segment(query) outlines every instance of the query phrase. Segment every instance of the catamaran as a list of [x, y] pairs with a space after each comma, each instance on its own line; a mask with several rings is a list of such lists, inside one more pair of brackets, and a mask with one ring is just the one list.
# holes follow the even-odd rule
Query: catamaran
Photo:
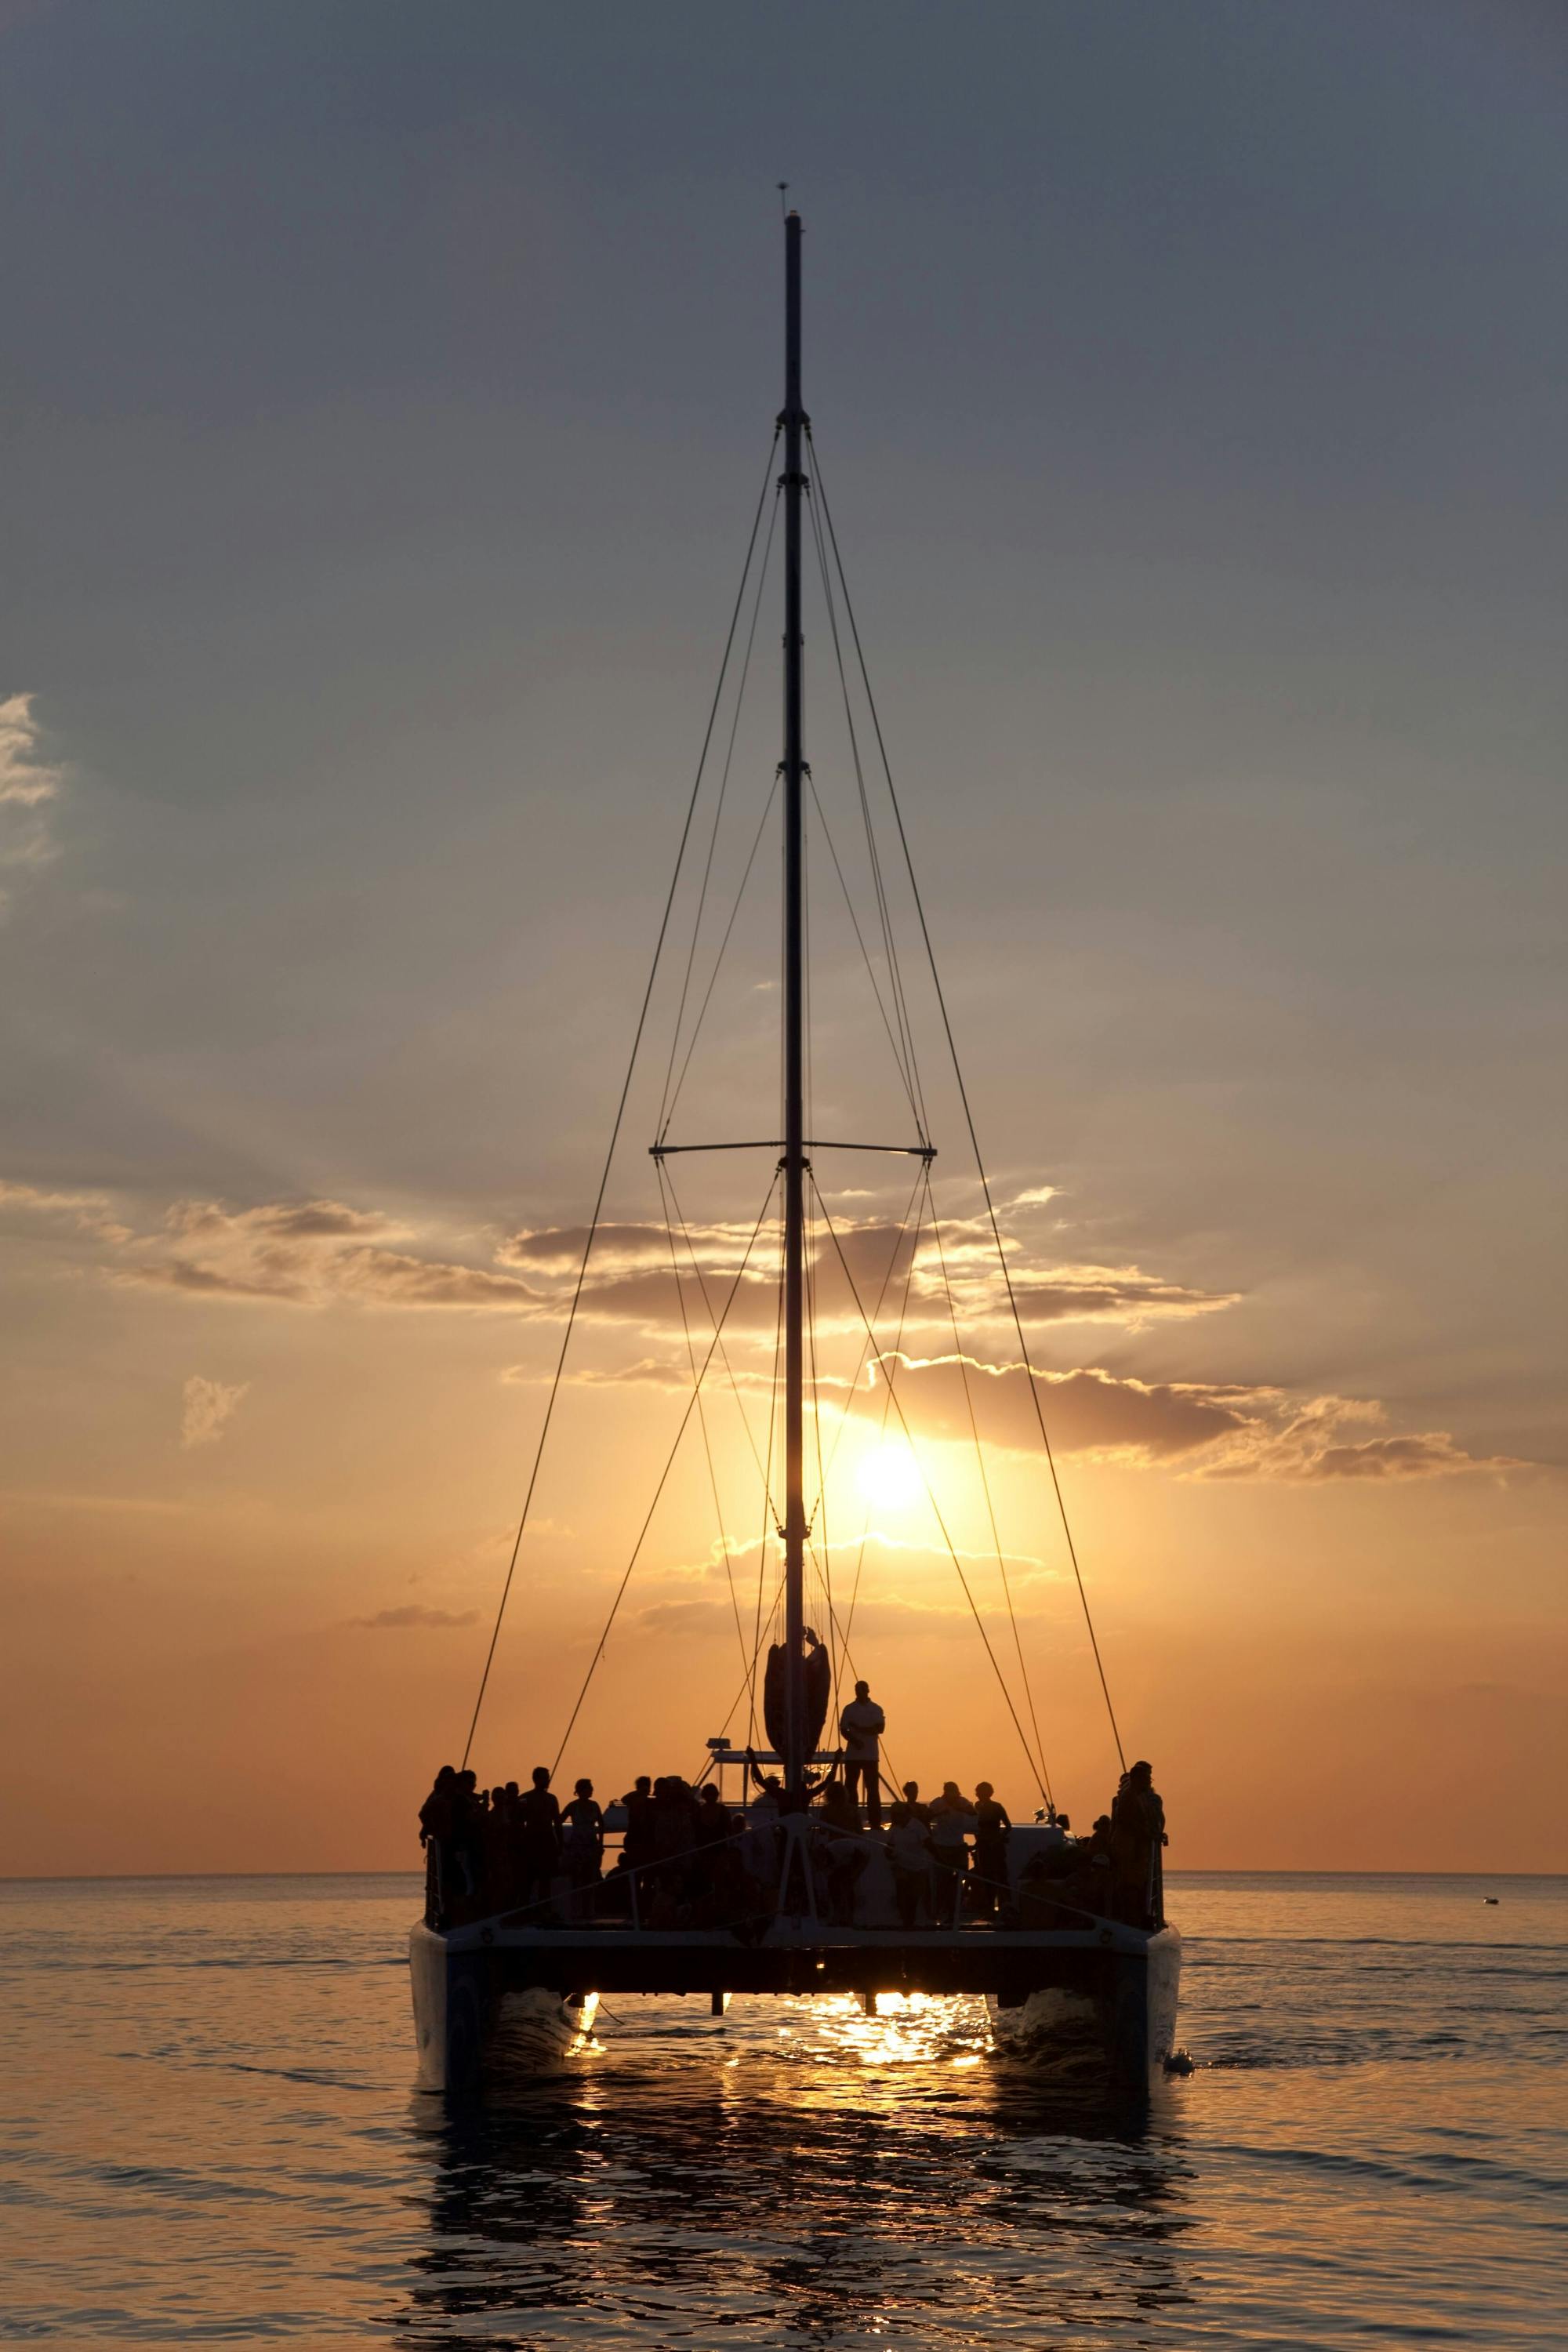
[[[785, 385], [672, 885], [468, 1738], [471, 1749], [584, 1286], [726, 683], [750, 598], [752, 646], [777, 521], [783, 522], [783, 747], [763, 822], [776, 803], [783, 826], [780, 1134], [700, 1139], [674, 1136], [677, 1056], [693, 999], [706, 1012], [741, 902], [738, 898], [703, 997], [689, 956], [651, 1156], [690, 1360], [691, 1391], [675, 1445], [702, 1416], [703, 1383], [731, 1368], [725, 1325], [766, 1230], [777, 1238], [775, 1342], [765, 1437], [752, 1442], [764, 1519], [744, 1699], [748, 1728], [707, 1738], [701, 1803], [680, 1780], [605, 1815], [617, 1866], [557, 1880], [519, 1801], [520, 1871], [489, 1870], [456, 1775], [429, 1820], [430, 1899], [410, 1941], [420, 2081], [432, 2090], [471, 2091], [507, 2052], [562, 2050], [589, 2029], [599, 1995], [699, 1995], [720, 2015], [731, 1995], [852, 1996], [869, 2011], [889, 1996], [981, 1996], [1000, 2047], [1094, 2064], [1120, 2092], [1140, 2095], [1173, 2050], [1181, 1945], [1162, 1905], [1161, 1814], [1142, 1764], [1128, 1769], [1047, 1433], [1041, 1391], [958, 1056], [802, 393], [802, 221], [785, 213]], [[1020, 1740], [1044, 1800], [1035, 1821], [992, 1832], [950, 1789], [944, 1819], [897, 1794], [892, 1839], [883, 1832], [873, 1761], [865, 1809], [845, 1796], [847, 1761], [832, 1707], [855, 1673], [849, 1644], [855, 1597], [834, 1593], [825, 1517], [827, 1416], [864, 1407], [907, 1446], [915, 1431], [904, 1335], [917, 1258], [952, 1314], [952, 1357], [967, 1411], [1016, 1662], [1010, 1674], [986, 1624], [934, 1480], [910, 1450], [1004, 1703], [997, 1717]], [[1039, 1449], [1123, 1776], [1116, 1821], [1088, 1842], [1069, 1837], [1057, 1815], [978, 1423], [933, 1184], [935, 1158], [888, 881], [868, 800], [861, 737], [873, 743], [973, 1170], [967, 1234], [982, 1235], [1038, 1427]], [[810, 1134], [810, 982], [807, 820], [814, 810], [831, 855], [907, 1102], [913, 1136], [844, 1140]], [[845, 709], [882, 955], [868, 950], [806, 757], [803, 595], [808, 548], [814, 550]], [[726, 1295], [710, 1291], [679, 1209], [669, 1162], [679, 1152], [758, 1153], [772, 1171], [766, 1199]], [[910, 1201], [875, 1298], [842, 1202], [837, 1222], [816, 1168], [844, 1153], [899, 1154], [914, 1169]], [[829, 1273], [861, 1339], [858, 1373], [826, 1409], [816, 1377], [816, 1293]], [[857, 735], [849, 697], [852, 677], [870, 719]], [[646, 1833], [649, 1805], [666, 1827], [662, 1841]], [[686, 1298], [711, 1328], [692, 1333]], [[910, 1864], [930, 1850], [923, 1889]], [[605, 1654], [614, 1606], [588, 1675]]]

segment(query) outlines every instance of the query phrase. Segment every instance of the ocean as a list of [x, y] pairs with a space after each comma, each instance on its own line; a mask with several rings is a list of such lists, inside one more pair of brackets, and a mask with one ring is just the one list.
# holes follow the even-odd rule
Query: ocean
[[991, 2053], [978, 2004], [927, 2001], [868, 2021], [847, 2003], [737, 2001], [721, 2024], [698, 2001], [615, 2000], [588, 2046], [552, 2075], [510, 2085], [468, 2114], [416, 2091], [405, 1946], [420, 1892], [414, 1875], [21, 1883], [0, 1885], [0, 2027], [5, 2045], [0, 2175], [0, 2341], [17, 2342], [508, 2347], [1531, 2347], [1568, 2346], [1567, 1879], [1172, 1874], [1167, 1906], [1186, 1937], [1181, 2037], [1194, 2071], [1161, 2087], [1146, 2128], [1130, 2133]]

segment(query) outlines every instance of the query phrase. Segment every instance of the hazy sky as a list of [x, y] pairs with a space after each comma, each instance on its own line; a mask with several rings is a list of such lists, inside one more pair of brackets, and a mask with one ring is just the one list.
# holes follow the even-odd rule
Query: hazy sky
[[[1176, 1832], [1173, 1861], [1239, 1865], [1563, 1867], [1564, 230], [1568, 228], [1568, 20], [1552, 0], [590, 8], [406, 0], [10, 0], [0, 6], [5, 463], [0, 470], [0, 1538], [5, 1737], [16, 1743], [0, 1867], [17, 1871], [387, 1866], [434, 1764], [461, 1747], [781, 394], [776, 181], [806, 216], [808, 399], [1130, 1753], [1153, 1757]], [[684, 1344], [647, 1146], [674, 994], [658, 1000], [596, 1270], [475, 1760], [488, 1779], [553, 1751], [681, 1411]], [[754, 1604], [761, 1507], [733, 1396], [710, 1407], [721, 1534], [700, 1444], [689, 1444], [650, 1534], [566, 1762], [605, 1792], [639, 1769], [691, 1769], [740, 1681], [725, 1548], [743, 1609]], [[994, 1779], [1017, 1807], [1029, 1778], [927, 1507], [864, 1461], [881, 1399], [862, 1395], [827, 1500], [836, 1580], [852, 1580], [871, 1506], [855, 1638], [901, 1771]], [[1058, 1800], [1089, 1815], [1115, 1773], [927, 999], [911, 985], [941, 1149], [935, 1168], [1026, 1657]], [[679, 1109], [685, 1130], [770, 1135], [776, 1087], [776, 854], [770, 839]], [[813, 887], [817, 1125], [901, 1133], [896, 1074], [818, 842]], [[927, 1247], [912, 1280], [903, 1383], [994, 1640], [1010, 1644]], [[726, 912], [777, 758], [771, 603], [714, 858]], [[727, 1287], [762, 1202], [763, 1157], [676, 1166], [710, 1278]], [[819, 604], [809, 613], [810, 753], [835, 841], [868, 913]], [[821, 1181], [875, 1290], [912, 1179], [837, 1161]], [[861, 1338], [851, 1300], [822, 1267], [825, 1441], [831, 1446]], [[773, 1354], [765, 1286], [742, 1284], [733, 1369], [757, 1433]]]

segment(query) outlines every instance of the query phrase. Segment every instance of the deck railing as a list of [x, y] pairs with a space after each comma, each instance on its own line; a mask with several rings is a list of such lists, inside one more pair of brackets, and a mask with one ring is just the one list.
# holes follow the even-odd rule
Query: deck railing
[[[741, 1933], [780, 1916], [802, 1918], [820, 1927], [817, 1874], [825, 1871], [826, 1840], [856, 1840], [886, 1852], [884, 1833], [803, 1812], [776, 1815], [772, 1822], [745, 1822], [721, 1838], [706, 1840], [646, 1863], [623, 1865], [581, 1887], [567, 1886], [564, 1904], [570, 1914], [576, 1894], [600, 1898], [601, 1916], [556, 1920], [544, 1916], [557, 1911], [563, 1900], [556, 1891], [526, 1904], [504, 1903], [462, 1920], [453, 1917], [447, 1898], [445, 1854], [435, 1840], [434, 1888], [436, 1918], [427, 1899], [427, 1924], [467, 1927], [486, 1920], [595, 1927], [616, 1924], [602, 1916], [602, 1898], [606, 1889], [626, 1887], [633, 1932], [644, 1931], [642, 1882], [701, 1863], [739, 1845], [760, 1827], [773, 1827], [781, 1833], [772, 1902], [746, 1910], [719, 1903], [723, 1915], [710, 1925]], [[974, 1870], [966, 1859], [958, 1868], [933, 1859], [928, 1880], [933, 1927], [943, 1875], [952, 1879], [951, 1929], [991, 1927], [996, 1909], [1036, 1906], [1098, 1928], [1115, 1916], [1115, 1905], [1105, 1910], [1070, 1899], [1051, 1882], [1025, 1889]], [[1142, 1918], [1122, 1923], [1146, 1929], [1163, 1925], [1161, 1855], [1155, 1848]], [[984, 1917], [964, 1918], [965, 1899], [976, 1889], [984, 1890], [992, 1907]], [[788, 1901], [797, 1877], [805, 1903], [796, 1909]], [[1110, 1898], [1118, 1891], [1109, 1883], [1104, 1893]], [[482, 1889], [467, 1899], [482, 1900]]]

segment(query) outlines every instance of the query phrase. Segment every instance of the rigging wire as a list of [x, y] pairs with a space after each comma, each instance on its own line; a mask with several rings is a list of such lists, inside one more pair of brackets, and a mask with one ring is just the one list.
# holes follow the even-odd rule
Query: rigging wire
[[763, 1472], [763, 1519], [758, 1558], [755, 1641], [753, 1645], [748, 1723], [748, 1745], [755, 1745], [756, 1714], [755, 1660], [760, 1652], [763, 1622], [763, 1602], [770, 1523], [776, 1528], [777, 1523], [771, 1496], [771, 1475], [777, 1425], [779, 1370], [783, 1333], [784, 1276], [784, 1219], [780, 1209], [776, 1287], [775, 1339], [767, 1429], [767, 1446]]
[[[873, 1324], [879, 1316], [889, 1286], [893, 1278], [910, 1215], [921, 1194], [922, 1177], [918, 1174], [893, 1244], [872, 1312]], [[907, 1308], [921, 1228], [918, 1222], [908, 1264], [900, 1327], [901, 1335], [903, 1313]], [[863, 1339], [857, 1363], [847, 1391], [851, 1400], [858, 1391], [858, 1380], [870, 1349], [870, 1342]], [[830, 1475], [848, 1419], [847, 1410], [841, 1419], [827, 1456], [826, 1475]]]
[[[918, 1108], [911, 1101], [923, 1143], [930, 1140], [923, 1094], [893, 926], [871, 814], [848, 685], [823, 530], [825, 517], [831, 530], [819, 462], [808, 425], [806, 429], [822, 495], [822, 513], [814, 500], [810, 504], [813, 532], [844, 709], [867, 846], [892, 992], [907, 1057], [909, 1078], [919, 1099]], [[844, 588], [845, 605], [848, 614], [847, 588]]]
[[668, 927], [727, 674], [777, 445], [778, 431], [775, 427], [704, 733], [667, 897], [600, 1181], [519, 1521], [463, 1752], [462, 1768], [466, 1770], [490, 1674], [574, 1327]]
[[[745, 1675], [721, 1724], [720, 1738], [727, 1735], [730, 1724], [742, 1698], [754, 1692], [756, 1664], [761, 1647], [760, 1634], [747, 1667]], [[707, 1771], [711, 1769], [711, 1754], [699, 1778], [706, 1778]], [[754, 1732], [754, 1706], [749, 1725]], [[749, 1736], [747, 1745], [755, 1748], [754, 1738]], [[782, 1573], [779, 1584], [782, 1590]]]
[[[594, 1676], [602, 1657], [621, 1603], [700, 1391], [700, 1386], [719, 1341], [717, 1331], [682, 1417], [611, 1606], [551, 1767], [552, 1778], [557, 1769]], [[721, 1323], [727, 1318], [745, 1276], [751, 1255], [779, 1182], [775, 1171], [755, 1222], [747, 1248], [726, 1300]]]
[[[839, 1639], [852, 1680], [858, 1678], [854, 1660], [848, 1647], [847, 1624], [839, 1628]], [[881, 1756], [886, 1758], [889, 1772], [897, 1786], [901, 1789], [901, 1780], [898, 1773], [884, 1735], [880, 1740]]]
[[662, 1165], [657, 1162], [674, 1281], [697, 1402], [697, 1410], [705, 1454], [741, 1657], [745, 1663], [746, 1646], [710, 1437], [698, 1379], [695, 1349], [685, 1303]]
[[[820, 1396], [817, 1362], [816, 1273], [810, 1219], [809, 1192], [803, 1200], [803, 1264], [807, 1342], [812, 1403], [812, 1428], [816, 1454], [818, 1493], [817, 1505], [822, 1528], [820, 1558], [809, 1540], [815, 1520], [806, 1521], [806, 1539], [827, 1606], [830, 1701], [837, 1703], [839, 1685], [837, 1649], [833, 1623], [826, 1478], [823, 1461]], [[805, 1059], [805, 1134], [816, 1131], [809, 835], [809, 804], [801, 809], [801, 842]]]
[[[923, 1217], [923, 1201], [911, 1247], [892, 1351], [894, 1369], [890, 1376], [884, 1372], [884, 1398], [878, 1444], [884, 1444], [892, 1402], [891, 1387], [897, 1377], [897, 1368], [901, 1360], [901, 1344], [910, 1296]], [[852, 1625], [861, 1582], [867, 1547], [870, 1531], [871, 1509], [868, 1504], [858, 1555], [846, 1623], [845, 1640], [847, 1645], [848, 1631]], [[885, 1365], [886, 1358], [878, 1350], [875, 1360], [879, 1366]], [[863, 1345], [862, 1361], [867, 1350]], [[916, 1192], [921, 1188], [917, 1181]], [[911, 1198], [910, 1210], [916, 1204]], [[906, 1211], [906, 1227], [910, 1211]]]
[[[922, 1468], [921, 1475], [930, 1506], [948, 1550], [1029, 1767], [1038, 1785], [1040, 1778], [1024, 1728], [960, 1559], [931, 1484]], [[814, 1181], [812, 1187], [849, 1287], [864, 1321], [865, 1312], [832, 1221]], [[912, 1437], [901, 1402], [889, 1391], [912, 1454]]]
[[[780, 1266], [776, 1280], [779, 1303], [775, 1318], [775, 1344], [768, 1426], [768, 1447], [765, 1460], [758, 1449], [734, 1369], [717, 1324], [703, 1273], [670, 1174], [664, 1169], [662, 1180], [668, 1190], [710, 1322], [714, 1324], [720, 1360], [728, 1377], [753, 1462], [762, 1481], [763, 1502], [763, 1529], [759, 1543], [757, 1611], [754, 1630], [753, 1662], [760, 1650], [762, 1622], [762, 1595], [765, 1573], [767, 1534], [770, 1521], [782, 1538], [783, 1529], [771, 1490], [773, 1444], [777, 1402], [779, 1353], [782, 1340], [783, 1295], [782, 1225]], [[815, 1329], [813, 1326], [812, 1352], [815, 1405], [816, 1396]], [[755, 1734], [754, 1691], [748, 1728]], [[820, 1433], [818, 1428], [818, 1468], [821, 1475]], [[807, 1280], [809, 1299], [811, 1277], [808, 1270]], [[831, 1601], [831, 1585], [828, 1580], [828, 1597]], [[826, 1542], [826, 1517], [824, 1513], [824, 1528]]]
[[776, 771], [762, 814], [731, 912], [688, 1043], [679, 1075], [666, 1109], [659, 1139], [662, 1143], [672, 1121], [710, 1004], [778, 790], [780, 772]]
[[887, 1012], [830, 829], [811, 772], [806, 771], [812, 804], [816, 807], [868, 974], [917, 1129], [923, 1144], [930, 1140], [921, 1124], [921, 1108], [917, 1102], [899, 1044]]
[[1043, 1794], [1054, 1814], [1055, 1808], [1028, 1670], [1026, 1658], [975, 1412], [968, 1366], [959, 1328], [952, 1284], [948, 1276], [944, 1246], [927, 1171], [927, 1199], [950, 1316], [970, 1427], [1025, 1696], [1034, 1738]]
[[1125, 1753], [1064, 1496], [1004, 1245], [925, 912], [843, 565], [816, 443], [811, 444], [821, 509], [902, 853], [999, 1264], [1026, 1372], [1061, 1525], [1119, 1761], [1126, 1769]]
[[[670, 1085], [686, 1008], [746, 688], [780, 503], [780, 494], [777, 487], [758, 574], [750, 623], [691, 935], [671, 1039], [656, 1130], [661, 1141], [667, 1130]], [[780, 428], [776, 427], [769, 459], [771, 472]]]
[[727, 1374], [755, 1466], [763, 1478], [764, 1498], [771, 1504], [770, 1480], [755, 1442], [735, 1370], [718, 1328], [718, 1323], [689, 1229], [676, 1192], [672, 1176], [661, 1164], [661, 1183], [668, 1189], [710, 1324], [714, 1327], [721, 1361]]
[[[831, 1694], [836, 1702], [839, 1686], [838, 1661], [834, 1632], [826, 1473], [822, 1448], [821, 1398], [816, 1341], [816, 1285], [807, 1202], [805, 1241], [805, 1279], [809, 1370], [812, 1398], [812, 1424], [816, 1454], [817, 1492], [816, 1507], [807, 1522], [807, 1539], [828, 1611], [828, 1643]], [[809, 1540], [820, 1522], [820, 1551]]]

